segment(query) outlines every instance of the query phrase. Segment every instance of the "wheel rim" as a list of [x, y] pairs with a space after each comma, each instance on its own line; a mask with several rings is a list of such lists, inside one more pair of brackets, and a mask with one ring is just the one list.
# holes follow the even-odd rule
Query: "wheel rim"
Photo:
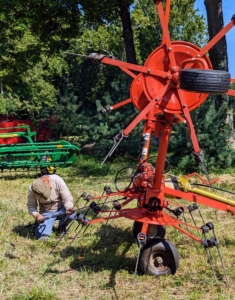
[[157, 270], [158, 271], [165, 271], [165, 270], [170, 268], [168, 268], [169, 264], [169, 259], [167, 255], [162, 251], [156, 251], [158, 252], [154, 252], [150, 257], [149, 262], [150, 266]]

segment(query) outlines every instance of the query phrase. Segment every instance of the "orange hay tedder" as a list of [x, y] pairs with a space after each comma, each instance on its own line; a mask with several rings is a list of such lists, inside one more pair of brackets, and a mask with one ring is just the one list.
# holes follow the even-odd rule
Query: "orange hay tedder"
[[[218, 195], [214, 191], [213, 183], [210, 179], [203, 161], [203, 153], [199, 145], [190, 114], [190, 111], [194, 110], [206, 100], [209, 94], [226, 94], [235, 96], [235, 91], [230, 89], [230, 83], [235, 82], [227, 71], [213, 70], [207, 53], [235, 24], [235, 14], [227, 25], [205, 46], [201, 49], [196, 45], [182, 41], [171, 41], [168, 29], [168, 25], [170, 9], [170, 0], [166, 0], [166, 8], [164, 12], [162, 0], [155, 1], [161, 25], [163, 35], [162, 44], [151, 53], [143, 66], [135, 65], [94, 53], [86, 57], [94, 61], [118, 67], [132, 77], [133, 81], [130, 90], [130, 98], [110, 107], [105, 109], [106, 112], [131, 102], [140, 112], [136, 118], [120, 133], [114, 139], [114, 145], [104, 161], [111, 155], [122, 140], [143, 120], [145, 120], [142, 143], [142, 155], [138, 166], [130, 178], [130, 184], [123, 189], [118, 189], [114, 193], [107, 185], [104, 189], [105, 196], [93, 197], [82, 195], [87, 201], [92, 201], [87, 210], [93, 210], [95, 214], [92, 220], [87, 219], [86, 214], [78, 214], [82, 225], [87, 225], [119, 218], [126, 218], [134, 221], [133, 232], [137, 240], [139, 248], [135, 274], [138, 268], [142, 273], [147, 273], [157, 276], [175, 273], [179, 265], [179, 255], [177, 250], [171, 242], [165, 239], [165, 226], [171, 226], [188, 236], [204, 247], [210, 262], [211, 258], [210, 247], [216, 247], [223, 267], [223, 261], [214, 231], [214, 226], [211, 222], [205, 223], [203, 219], [202, 226], [198, 227], [195, 223], [189, 224], [185, 219], [179, 220], [187, 210], [191, 216], [193, 211], [197, 211], [201, 215], [198, 204], [235, 214], [235, 201]], [[204, 170], [207, 180], [194, 173], [185, 177], [170, 176], [170, 180], [166, 180], [165, 169], [168, 145], [173, 125], [183, 122], [187, 125], [192, 143], [195, 157]], [[148, 161], [150, 144], [152, 134], [160, 140], [156, 165], [152, 166]], [[200, 189], [190, 184], [188, 178], [195, 174], [211, 191]], [[189, 206], [179, 205], [169, 199], [182, 199], [192, 202]], [[113, 199], [111, 210], [103, 209], [106, 199]], [[126, 207], [132, 200], [137, 200], [137, 205], [134, 209]], [[198, 237], [191, 231], [199, 233], [203, 238]], [[224, 266], [223, 268], [226, 282], [228, 282]], [[174, 184], [170, 187], [167, 181]], [[102, 204], [98, 201], [105, 198]], [[174, 209], [169, 207], [176, 204]], [[212, 263], [210, 264], [215, 275]], [[102, 213], [107, 214], [101, 218]], [[213, 235], [208, 239], [208, 234]], [[85, 56], [79, 54], [73, 55]]]

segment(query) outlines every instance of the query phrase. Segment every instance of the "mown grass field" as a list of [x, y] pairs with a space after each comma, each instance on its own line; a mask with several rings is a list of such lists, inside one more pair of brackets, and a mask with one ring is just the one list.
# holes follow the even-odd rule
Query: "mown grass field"
[[[82, 238], [78, 238], [68, 247], [73, 238], [78, 231], [75, 224], [70, 229], [68, 233], [51, 255], [49, 253], [60, 237], [57, 233], [53, 233], [49, 241], [44, 243], [35, 239], [33, 235], [33, 227], [25, 225], [33, 222], [32, 217], [28, 215], [26, 205], [28, 187], [34, 177], [15, 177], [13, 173], [11, 177], [5, 177], [0, 179], [1, 196], [0, 205], [1, 216], [0, 221], [0, 299], [28, 300], [33, 299], [45, 300], [54, 299], [146, 299], [196, 299], [235, 299], [234, 283], [235, 279], [235, 216], [209, 208], [201, 207], [201, 211], [205, 222], [213, 222], [220, 249], [222, 255], [230, 286], [227, 286], [220, 260], [215, 247], [211, 249], [215, 270], [218, 280], [218, 285], [216, 283], [204, 249], [198, 244], [184, 236], [179, 232], [167, 226], [166, 238], [174, 243], [180, 254], [180, 267], [174, 276], [156, 278], [149, 275], [137, 275], [133, 286], [133, 278], [138, 250], [132, 231], [132, 221], [125, 219], [117, 219], [112, 222], [93, 225], [89, 227]], [[84, 191], [93, 196], [102, 194], [104, 186], [108, 185], [115, 191], [113, 183], [116, 171], [125, 165], [124, 163], [108, 163], [102, 167], [95, 161], [86, 157], [81, 158], [77, 165], [64, 170], [58, 170], [57, 174], [63, 177], [75, 199]], [[221, 176], [221, 181], [216, 185], [226, 189], [234, 190], [235, 174]], [[84, 206], [84, 200], [80, 199], [78, 206]], [[183, 203], [182, 200], [177, 199], [177, 203]], [[200, 219], [195, 214], [195, 220]]]

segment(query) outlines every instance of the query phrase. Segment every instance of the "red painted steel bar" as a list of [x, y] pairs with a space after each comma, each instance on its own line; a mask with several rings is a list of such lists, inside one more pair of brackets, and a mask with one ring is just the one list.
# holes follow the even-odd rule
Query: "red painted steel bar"
[[176, 70], [175, 68], [177, 67], [175, 57], [172, 46], [170, 36], [168, 29], [168, 25], [166, 20], [165, 17], [163, 8], [162, 4], [162, 0], [161, 1], [157, 0], [159, 1], [156, 1], [156, 5], [162, 28], [163, 34], [164, 39], [168, 53], [169, 58], [171, 67], [171, 69], [175, 71]]
[[139, 123], [156, 104], [156, 102], [162, 98], [166, 92], [169, 86], [169, 83], [167, 83], [159, 92], [156, 96], [156, 99], [158, 100], [152, 99], [150, 102], [139, 114], [128, 126], [123, 132], [124, 137], [125, 136], [128, 136], [129, 134]]
[[132, 72], [126, 68], [120, 67], [119, 66], [120, 69], [129, 75], [133, 78], [136, 78], [136, 75]]
[[232, 90], [230, 88], [226, 94], [228, 95], [235, 96], [235, 90]]
[[203, 69], [208, 69], [207, 63], [206, 63], [205, 59], [199, 58], [192, 58], [184, 60], [180, 66], [180, 69], [184, 69], [184, 68], [187, 64], [191, 64], [189, 65], [193, 66], [193, 64], [198, 62], [199, 63], [203, 66]]
[[129, 98], [127, 99], [122, 101], [118, 103], [111, 106], [111, 107], [109, 108], [113, 110], [125, 105], [132, 102], [131, 98]]
[[143, 211], [143, 209], [136, 207], [138, 208], [128, 209], [123, 209], [118, 211], [118, 214], [126, 218], [140, 222], [144, 223], [160, 225], [167, 225], [178, 224], [180, 223], [178, 219], [167, 214], [162, 211], [159, 210], [153, 213], [147, 212], [148, 211]]
[[[162, 120], [157, 120], [158, 124], [159, 123], [165, 122], [164, 129], [161, 135], [159, 147], [157, 160], [155, 169], [155, 173], [153, 181], [153, 189], [159, 191], [161, 187], [163, 174], [164, 173], [164, 169], [166, 157], [168, 146], [169, 140], [174, 119], [174, 115], [165, 113], [164, 115], [164, 119]], [[156, 126], [158, 125], [157, 123]]]
[[184, 210], [187, 211], [188, 211], [188, 207], [181, 204], [177, 203], [176, 202], [171, 200], [172, 199], [167, 199], [167, 201], [168, 203], [173, 205], [177, 207], [180, 207], [178, 206], [183, 207]]
[[116, 215], [114, 216], [113, 216], [101, 218], [94, 219], [88, 222], [87, 224], [91, 225], [92, 224], [102, 222], [109, 220], [120, 218], [123, 216], [119, 215]]
[[141, 232], [147, 235], [149, 224], [147, 223], [143, 223], [141, 230]]
[[125, 71], [125, 69], [127, 69], [138, 72], [147, 74], [154, 75], [164, 78], [171, 78], [170, 74], [169, 74], [166, 72], [154, 69], [150, 69], [146, 67], [133, 64], [117, 60], [105, 57], [101, 59], [101, 61], [102, 63], [114, 66], [121, 68]]
[[178, 92], [179, 96], [183, 111], [185, 119], [186, 119], [186, 123], [188, 127], [191, 140], [193, 145], [194, 151], [196, 153], [200, 153], [201, 150], [200, 149], [197, 138], [195, 131], [194, 126], [192, 122], [191, 116], [188, 109], [187, 105], [187, 101], [186, 100], [183, 92], [179, 89], [178, 88]]
[[176, 114], [176, 115], [180, 120], [181, 122], [186, 123], [185, 117], [184, 119], [180, 114]]
[[[171, 0], [167, 0], [166, 2], [165, 17], [167, 26], [168, 28], [169, 20], [170, 12]], [[166, 43], [165, 42], [164, 36], [162, 39], [162, 44]]]
[[[189, 232], [181, 227], [175, 224], [172, 225], [172, 226], [183, 233], [191, 238], [200, 244], [202, 244], [202, 241], [200, 239], [193, 235]], [[187, 225], [188, 227], [188, 224]]]
[[165, 17], [166, 23], [168, 27], [169, 22], [170, 10], [171, 4], [171, 0], [166, 0], [166, 4]]
[[204, 178], [197, 173], [195, 172], [192, 173], [188, 175], [184, 176], [184, 178], [189, 178], [194, 176], [198, 177], [201, 181], [202, 182], [206, 185], [210, 186], [210, 184], [213, 184], [219, 180], [219, 178], [217, 178], [213, 180], [210, 181], [210, 183], [203, 179]]
[[184, 222], [183, 221], [178, 219], [179, 222], [178, 223], [182, 225], [187, 226], [198, 231], [202, 232], [202, 229], [196, 226], [197, 225], [192, 225], [188, 223]]
[[216, 35], [211, 39], [207, 45], [203, 47], [199, 53], [199, 58], [201, 55], [201, 57], [205, 55], [221, 38], [235, 25], [235, 17], [233, 17], [231, 21]]

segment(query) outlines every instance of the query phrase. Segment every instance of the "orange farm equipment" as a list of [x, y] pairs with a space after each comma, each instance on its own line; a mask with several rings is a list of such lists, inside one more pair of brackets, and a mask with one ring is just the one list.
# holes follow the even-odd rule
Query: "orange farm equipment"
[[[131, 102], [140, 111], [134, 120], [114, 138], [114, 145], [106, 157], [104, 161], [111, 155], [122, 140], [128, 137], [129, 133], [144, 119], [141, 159], [134, 172], [130, 173], [129, 183], [123, 188], [118, 187], [118, 180], [125, 168], [119, 171], [115, 180], [117, 191], [113, 192], [108, 186], [104, 188], [104, 195], [95, 197], [83, 195], [84, 200], [91, 201], [84, 213], [78, 213], [82, 226], [102, 222], [107, 222], [113, 219], [126, 218], [134, 222], [133, 231], [139, 245], [139, 252], [136, 264], [136, 271], [139, 267], [142, 273], [148, 273], [157, 276], [175, 273], [179, 265], [179, 254], [175, 246], [169, 241], [164, 238], [166, 226], [171, 226], [180, 231], [204, 247], [208, 255], [208, 261], [211, 261], [210, 247], [216, 247], [223, 266], [223, 262], [214, 230], [214, 225], [201, 219], [203, 223], [198, 226], [196, 222], [190, 223], [183, 217], [187, 211], [192, 217], [195, 212], [201, 215], [199, 205], [205, 206], [235, 214], [235, 201], [215, 194], [215, 189], [204, 164], [203, 152], [200, 148], [190, 113], [205, 101], [209, 95], [214, 93], [235, 96], [235, 91], [230, 89], [230, 83], [235, 81], [227, 71], [213, 70], [212, 65], [207, 53], [235, 24], [235, 14], [227, 25], [206, 45], [202, 48], [188, 42], [180, 41], [171, 41], [168, 26], [170, 11], [170, 0], [166, 0], [165, 11], [162, 0], [155, 1], [161, 25], [163, 37], [162, 44], [151, 53], [143, 66], [133, 64], [95, 53], [88, 56], [67, 52], [65, 53], [86, 57], [96, 62], [117, 67], [132, 77], [133, 81], [130, 90], [130, 98], [103, 110], [108, 112]], [[193, 148], [195, 157], [202, 167], [207, 177], [206, 181], [196, 173], [185, 177], [178, 177], [166, 174], [165, 170], [168, 145], [171, 134], [172, 126], [183, 121], [187, 125]], [[151, 135], [159, 139], [158, 155], [153, 165], [149, 163], [149, 154]], [[202, 181], [203, 189], [189, 183], [189, 176], [196, 176]], [[86, 217], [88, 209], [94, 212], [94, 218], [90, 221]], [[137, 203], [135, 208], [127, 206], [133, 201]], [[184, 206], [181, 198], [192, 203]], [[107, 209], [107, 203], [111, 203], [110, 209]]]

